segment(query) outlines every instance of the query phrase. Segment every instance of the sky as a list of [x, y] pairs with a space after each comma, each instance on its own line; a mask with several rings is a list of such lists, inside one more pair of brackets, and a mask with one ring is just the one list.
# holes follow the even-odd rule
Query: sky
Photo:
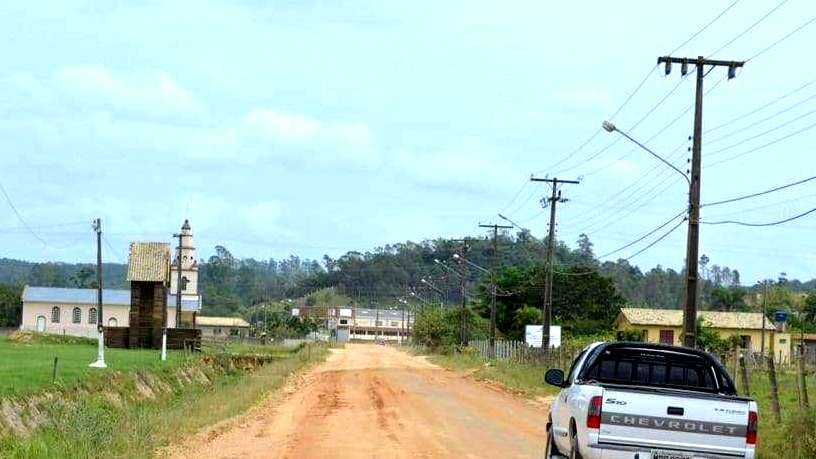
[[[564, 185], [558, 211], [557, 237], [570, 244], [587, 232], [599, 256], [628, 244], [684, 210], [688, 197], [684, 178], [618, 134], [598, 131], [603, 120], [612, 118], [616, 125], [685, 171], [693, 119], [694, 77], [682, 78], [677, 65], [667, 77], [655, 59], [662, 55], [748, 61], [731, 81], [723, 68], [713, 68], [704, 80], [702, 202], [712, 202], [764, 190], [813, 175], [816, 101], [816, 61], [807, 58], [816, 39], [816, 22], [763, 50], [816, 16], [816, 4], [802, 0], [776, 1], [615, 2], [347, 1], [64, 1], [54, 2], [6, 1], [0, 7], [0, 181], [14, 207], [0, 200], [0, 256], [37, 261], [93, 261], [96, 255], [91, 219], [102, 218], [106, 260], [124, 262], [130, 240], [170, 241], [186, 217], [190, 219], [200, 257], [207, 258], [219, 243], [241, 258], [336, 257], [350, 250], [367, 251], [389, 243], [482, 234], [477, 224], [497, 222], [499, 212], [541, 237], [547, 234], [547, 213], [538, 200], [550, 192], [546, 184], [529, 182], [530, 175], [582, 179], [580, 185]], [[816, 261], [811, 235], [816, 226], [816, 213], [779, 226], [702, 225], [700, 252], [717, 264], [738, 268], [745, 284], [784, 273], [803, 280], [815, 277]], [[816, 180], [757, 198], [702, 208], [702, 221], [774, 222], [816, 208]], [[683, 225], [629, 261], [647, 270], [656, 265], [679, 269], [684, 262], [686, 229]], [[603, 259], [629, 258], [673, 227], [673, 223], [636, 244]]]

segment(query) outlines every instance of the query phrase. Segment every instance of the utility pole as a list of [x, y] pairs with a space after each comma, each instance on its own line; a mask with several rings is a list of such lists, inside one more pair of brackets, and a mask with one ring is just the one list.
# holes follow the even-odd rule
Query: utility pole
[[182, 233], [177, 233], [172, 236], [178, 238], [177, 263], [178, 263], [177, 278], [176, 305], [175, 324], [175, 328], [181, 328], [181, 315], [182, 295], [182, 291], [184, 288], [182, 274]]
[[719, 66], [728, 67], [728, 79], [736, 77], [736, 69], [743, 66], [744, 62], [705, 59], [702, 55], [695, 58], [679, 58], [667, 57], [658, 57], [657, 64], [665, 64], [665, 74], [670, 74], [672, 63], [681, 64], [681, 75], [685, 76], [688, 72], [688, 66], [691, 61], [696, 67], [696, 87], [693, 144], [692, 149], [690, 186], [689, 193], [689, 210], [686, 261], [685, 301], [683, 326], [684, 340], [684, 346], [692, 348], [696, 347], [696, 323], [698, 300], [697, 284], [698, 280], [699, 228], [701, 177], [701, 149], [702, 123], [704, 66], [715, 67]]
[[478, 224], [482, 228], [493, 228], [493, 262], [491, 280], [491, 290], [490, 328], [489, 357], [495, 358], [496, 323], [497, 317], [496, 309], [497, 293], [498, 259], [498, 240], [497, 238], [499, 229], [511, 229], [513, 226], [494, 224]]
[[551, 184], [552, 192], [551, 197], [545, 198], [550, 206], [550, 219], [548, 237], [546, 260], [546, 279], [542, 305], [543, 328], [542, 331], [542, 349], [548, 353], [550, 346], [550, 330], [552, 318], [552, 300], [554, 260], [556, 209], [557, 202], [566, 202], [567, 200], [561, 197], [560, 184], [579, 184], [579, 181], [571, 180], [563, 180], [556, 178], [551, 179], [531, 177], [530, 180], [536, 182], [547, 182]]
[[[768, 283], [767, 279], [762, 281], [764, 288], [763, 298], [762, 313], [762, 321], [761, 344], [761, 354], [765, 357], [765, 339], [766, 329], [767, 303], [768, 287]], [[773, 356], [771, 354], [771, 359]]]
[[101, 229], [101, 219], [97, 218], [92, 225], [96, 233], [97, 257], [97, 317], [98, 347], [97, 360], [88, 366], [95, 368], [107, 368], [104, 358], [104, 338], [103, 305], [103, 289], [102, 266], [101, 238], [102, 234]]
[[467, 346], [468, 342], [466, 314], [467, 310], [466, 285], [468, 274], [468, 266], [465, 260], [466, 254], [469, 249], [467, 237], [461, 241], [462, 243], [459, 250], [459, 261], [461, 269], [460, 278], [461, 307], [460, 314], [460, 337], [459, 341], [461, 346]]

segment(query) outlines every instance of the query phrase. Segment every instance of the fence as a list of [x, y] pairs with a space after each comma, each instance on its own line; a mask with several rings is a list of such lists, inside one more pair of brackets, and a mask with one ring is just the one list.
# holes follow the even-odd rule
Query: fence
[[551, 348], [549, 352], [541, 348], [532, 347], [521, 341], [495, 340], [495, 358], [492, 354], [489, 340], [473, 340], [469, 342], [469, 347], [477, 351], [481, 357], [487, 359], [494, 358], [498, 360], [509, 361], [530, 365], [568, 370], [572, 362], [584, 346], [579, 344], [565, 343], [557, 348]]

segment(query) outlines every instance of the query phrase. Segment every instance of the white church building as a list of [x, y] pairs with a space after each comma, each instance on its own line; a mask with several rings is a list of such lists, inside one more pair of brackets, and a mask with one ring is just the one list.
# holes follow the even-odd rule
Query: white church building
[[[97, 289], [25, 286], [22, 295], [22, 319], [20, 329], [31, 331], [87, 337], [96, 337], [98, 316], [97, 305]], [[176, 297], [178, 286], [178, 271], [180, 266], [182, 278], [182, 292], [181, 305], [183, 322], [201, 310], [201, 297], [198, 293], [198, 266], [191, 228], [186, 219], [181, 229], [180, 245], [181, 261], [178, 256], [179, 249], [174, 250], [175, 256], [170, 269], [170, 287], [167, 300], [167, 320], [169, 328], [175, 328], [176, 308]], [[103, 289], [103, 324], [109, 327], [129, 327], [131, 291], [122, 289]]]

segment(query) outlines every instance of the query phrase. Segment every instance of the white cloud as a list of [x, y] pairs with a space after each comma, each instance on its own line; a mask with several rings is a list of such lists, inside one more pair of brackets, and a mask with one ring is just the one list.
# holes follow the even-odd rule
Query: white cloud
[[379, 157], [370, 128], [365, 123], [323, 121], [306, 115], [282, 111], [272, 108], [256, 108], [247, 113], [243, 121], [250, 144], [260, 148], [260, 152], [265, 155], [270, 154], [309, 164], [330, 165], [352, 164], [356, 166], [372, 167], [378, 165]]
[[425, 186], [449, 189], [457, 189], [480, 193], [497, 191], [515, 186], [517, 178], [523, 174], [508, 161], [491, 151], [486, 145], [471, 139], [450, 148], [429, 152], [416, 152], [400, 151], [393, 156], [392, 161], [396, 173]]

